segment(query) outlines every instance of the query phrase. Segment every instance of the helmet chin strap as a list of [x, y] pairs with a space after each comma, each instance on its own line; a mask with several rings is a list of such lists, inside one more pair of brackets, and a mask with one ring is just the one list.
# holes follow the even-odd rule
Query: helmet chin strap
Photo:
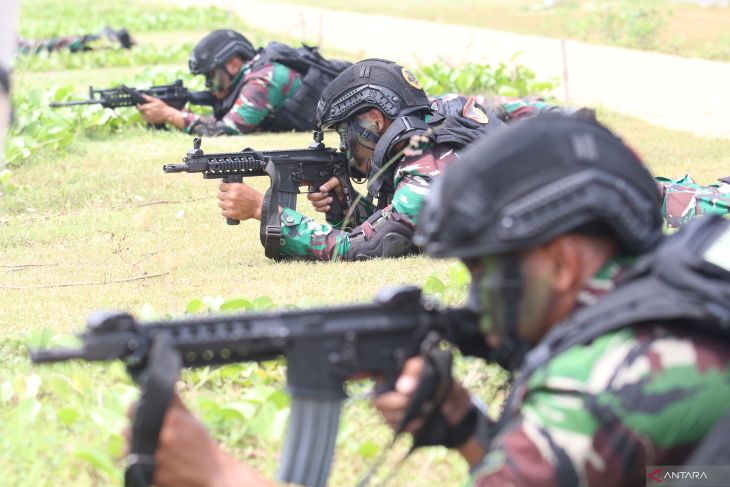
[[380, 173], [386, 162], [393, 157], [399, 144], [409, 141], [412, 135], [429, 134], [429, 126], [423, 119], [415, 115], [405, 115], [397, 118], [393, 121], [380, 138], [375, 148], [369, 177], [370, 177], [369, 195], [374, 196], [379, 194], [385, 178], [381, 177], [374, 177], [374, 175]]

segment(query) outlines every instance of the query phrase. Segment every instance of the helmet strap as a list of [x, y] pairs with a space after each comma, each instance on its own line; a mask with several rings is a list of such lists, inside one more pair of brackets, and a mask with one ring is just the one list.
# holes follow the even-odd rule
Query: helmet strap
[[403, 142], [408, 142], [413, 135], [427, 134], [429, 129], [428, 124], [420, 117], [412, 115], [407, 115], [396, 118], [380, 138], [374, 150], [373, 160], [371, 166], [369, 192], [373, 195], [379, 194], [384, 174], [377, 178], [373, 175], [380, 173], [384, 165], [385, 161], [391, 159], [396, 152], [397, 147]]

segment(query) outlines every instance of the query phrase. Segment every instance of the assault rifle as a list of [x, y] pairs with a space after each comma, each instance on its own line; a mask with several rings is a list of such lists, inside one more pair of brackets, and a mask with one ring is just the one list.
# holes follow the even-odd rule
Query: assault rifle
[[[154, 455], [163, 418], [170, 401], [181, 367], [198, 367], [239, 362], [259, 362], [283, 356], [287, 362], [287, 385], [292, 397], [290, 418], [278, 474], [282, 482], [324, 487], [330, 470], [346, 381], [354, 377], [379, 376], [384, 378], [386, 386], [392, 388], [406, 359], [430, 350], [442, 337], [465, 348], [481, 341], [476, 315], [466, 309], [437, 307], [435, 303], [423, 298], [418, 287], [400, 287], [381, 290], [373, 303], [308, 309], [197, 317], [165, 321], [139, 323], [130, 315], [119, 312], [97, 312], [90, 315], [78, 349], [32, 350], [31, 359], [36, 363], [55, 362], [76, 359], [88, 361], [122, 360], [141, 390], [132, 430], [131, 450], [125, 475], [125, 487], [145, 487], [150, 484], [154, 471]], [[423, 381], [410, 411], [419, 412], [436, 391], [438, 381]]]
[[[186, 172], [191, 173], [202, 173], [205, 179], [221, 178], [226, 182], [242, 182], [244, 177], [269, 176], [271, 184], [264, 198], [261, 222], [261, 241], [265, 248], [267, 257], [277, 259], [280, 242], [281, 232], [278, 207], [296, 209], [296, 199], [302, 185], [308, 185], [308, 192], [318, 192], [321, 185], [335, 175], [340, 181], [345, 192], [345, 203], [343, 207], [334, 191], [329, 192], [333, 202], [327, 216], [329, 221], [345, 221], [345, 208], [350, 208], [352, 204], [352, 196], [350, 192], [348, 161], [345, 154], [324, 146], [322, 131], [314, 131], [314, 141], [308, 148], [302, 149], [261, 151], [248, 148], [238, 152], [205, 154], [201, 148], [201, 139], [195, 137], [193, 146], [182, 159], [182, 164], [165, 164], [162, 169], [166, 173]], [[228, 218], [226, 222], [230, 225], [240, 224], [239, 220]]]
[[[129, 107], [147, 103], [142, 94], [159, 98], [167, 104], [179, 110], [187, 104], [213, 106], [217, 101], [210, 92], [205, 91], [193, 92], [184, 87], [182, 80], [176, 80], [173, 84], [154, 86], [147, 89], [137, 89], [122, 85], [118, 87], [109, 89], [95, 89], [89, 86], [89, 98], [85, 100], [77, 100], [65, 102], [53, 102], [48, 106], [56, 108], [60, 107], [98, 104], [105, 108]], [[164, 128], [164, 124], [155, 124], [156, 129]]]

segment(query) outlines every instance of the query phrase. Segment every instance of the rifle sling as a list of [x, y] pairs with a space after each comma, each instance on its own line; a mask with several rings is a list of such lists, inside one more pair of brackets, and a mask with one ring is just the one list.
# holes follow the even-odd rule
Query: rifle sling
[[265, 249], [265, 256], [273, 260], [280, 260], [279, 251], [281, 243], [281, 237], [282, 233], [279, 212], [280, 201], [279, 190], [279, 175], [270, 158], [263, 167], [270, 178], [270, 187], [265, 193], [262, 205], [262, 210], [260, 232], [261, 241]]
[[152, 483], [155, 466], [154, 457], [158, 442], [163, 420], [173, 395], [175, 384], [179, 376], [182, 363], [179, 353], [171, 346], [166, 336], [159, 336], [151, 346], [148, 362], [142, 370], [133, 375], [140, 388], [141, 392], [137, 405], [132, 427], [131, 450], [127, 457], [127, 467], [125, 473], [125, 487], [149, 487]]

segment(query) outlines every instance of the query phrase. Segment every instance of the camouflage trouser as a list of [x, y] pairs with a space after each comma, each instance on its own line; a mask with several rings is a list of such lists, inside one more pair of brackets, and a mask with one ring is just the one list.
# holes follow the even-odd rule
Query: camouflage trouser
[[655, 178], [659, 185], [663, 195], [662, 211], [669, 227], [676, 228], [685, 224], [696, 216], [707, 214], [730, 215], [730, 177], [722, 178], [718, 184], [704, 186], [696, 183], [689, 174], [677, 180], [660, 177]]

